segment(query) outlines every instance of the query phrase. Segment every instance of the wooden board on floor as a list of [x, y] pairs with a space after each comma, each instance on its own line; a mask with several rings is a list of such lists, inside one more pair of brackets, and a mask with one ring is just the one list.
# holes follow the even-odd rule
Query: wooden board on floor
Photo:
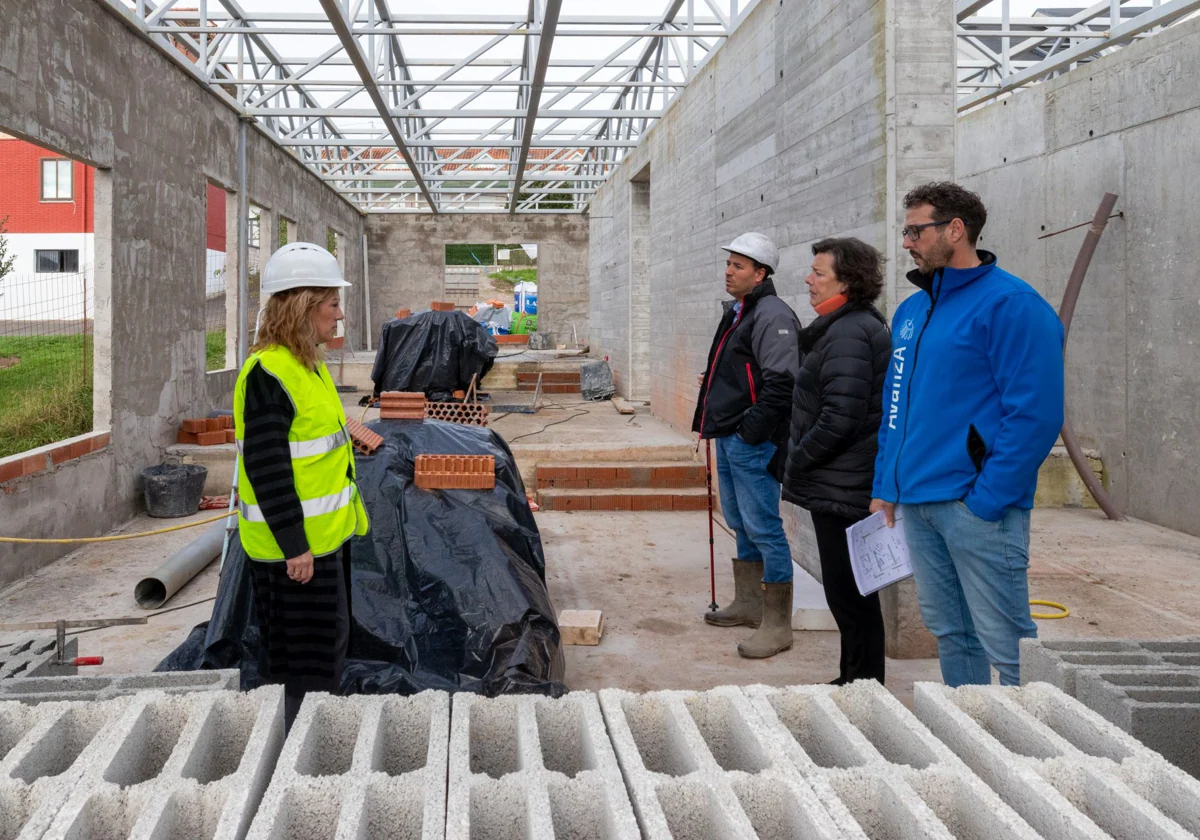
[[614, 396], [611, 399], [612, 404], [619, 414], [624, 415], [632, 415], [636, 413], [635, 408], [625, 400], [622, 398]]
[[561, 633], [561, 640], [564, 645], [583, 645], [594, 646], [599, 644], [602, 636], [604, 625], [604, 618], [602, 612], [598, 610], [562, 610], [559, 615], [558, 622]]

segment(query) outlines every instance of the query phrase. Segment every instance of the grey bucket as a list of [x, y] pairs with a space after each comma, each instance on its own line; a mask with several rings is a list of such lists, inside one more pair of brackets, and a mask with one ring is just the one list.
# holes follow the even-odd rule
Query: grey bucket
[[208, 470], [205, 466], [174, 463], [164, 463], [159, 465], [146, 468], [141, 471], [145, 504], [150, 517], [169, 518], [192, 515], [198, 511]]

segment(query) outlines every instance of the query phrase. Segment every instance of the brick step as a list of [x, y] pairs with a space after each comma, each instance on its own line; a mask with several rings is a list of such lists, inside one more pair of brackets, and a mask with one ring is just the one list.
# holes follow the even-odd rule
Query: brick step
[[543, 489], [538, 491], [538, 502], [543, 510], [562, 511], [698, 511], [707, 509], [707, 494], [704, 488], [663, 489], [659, 488], [614, 488], [610, 489]]
[[[541, 391], [544, 394], [577, 394], [581, 393], [581, 386], [577, 383], [575, 384], [543, 384]], [[536, 391], [536, 384], [523, 383], [519, 383], [517, 391], [521, 392], [532, 393]]]
[[543, 385], [552, 384], [579, 384], [581, 380], [579, 371], [546, 371], [540, 372], [535, 371], [531, 372], [518, 372], [517, 379], [519, 383], [526, 383], [535, 384], [540, 376]]
[[651, 488], [663, 489], [704, 488], [706, 483], [704, 465], [694, 463], [646, 463], [596, 462], [590, 463], [541, 464], [537, 467], [536, 480], [538, 489], [596, 489]]

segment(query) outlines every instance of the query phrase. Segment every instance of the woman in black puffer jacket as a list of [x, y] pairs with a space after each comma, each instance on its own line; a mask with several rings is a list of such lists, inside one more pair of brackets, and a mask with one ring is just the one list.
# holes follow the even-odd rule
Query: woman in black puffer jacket
[[812, 246], [814, 258], [806, 283], [817, 318], [799, 332], [801, 367], [794, 389], [789, 442], [785, 463], [780, 474], [784, 500], [803, 507], [812, 513], [826, 598], [841, 635], [840, 673], [834, 685], [868, 677], [884, 682], [884, 630], [878, 595], [860, 596], [851, 568], [845, 529], [868, 515], [877, 449], [877, 435], [882, 416], [882, 394], [891, 352], [891, 340], [885, 317], [873, 306], [883, 287], [883, 258], [873, 247], [857, 239], [825, 239]]

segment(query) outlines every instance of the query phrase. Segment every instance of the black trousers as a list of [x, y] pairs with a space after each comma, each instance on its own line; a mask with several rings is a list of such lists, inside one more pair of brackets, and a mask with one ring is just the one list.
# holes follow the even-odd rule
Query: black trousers
[[885, 675], [885, 636], [878, 592], [865, 597], [859, 594], [850, 562], [846, 530], [859, 519], [813, 512], [812, 516], [820, 558], [823, 584], [827, 602], [840, 632], [841, 648], [838, 684], [860, 679], [874, 679], [882, 683]]
[[343, 548], [331, 554], [315, 557], [313, 578], [307, 583], [301, 584], [287, 577], [286, 562], [250, 562], [261, 640], [260, 670], [265, 682], [284, 685], [285, 727], [289, 731], [307, 692], [339, 693], [349, 639], [350, 625], [349, 542]]

